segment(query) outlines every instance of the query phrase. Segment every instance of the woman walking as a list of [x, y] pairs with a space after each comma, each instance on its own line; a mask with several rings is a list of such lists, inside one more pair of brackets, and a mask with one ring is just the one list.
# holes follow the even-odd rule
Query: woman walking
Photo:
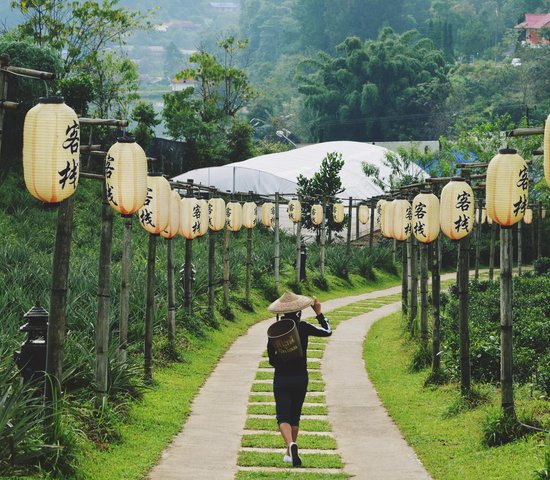
[[[327, 337], [332, 334], [328, 321], [321, 312], [321, 305], [317, 299], [295, 294], [287, 291], [278, 299], [269, 306], [268, 310], [276, 314], [278, 319], [281, 314], [281, 320], [286, 319], [294, 321], [299, 335], [302, 355], [286, 360], [279, 354], [270, 341], [268, 341], [268, 350], [269, 362], [275, 369], [273, 384], [273, 388], [276, 406], [276, 416], [280, 432], [286, 444], [287, 448], [283, 461], [297, 467], [302, 463], [298, 453], [297, 439], [299, 431], [299, 422], [308, 384], [307, 357], [308, 336]], [[302, 311], [309, 306], [313, 307], [319, 326], [300, 321]]]

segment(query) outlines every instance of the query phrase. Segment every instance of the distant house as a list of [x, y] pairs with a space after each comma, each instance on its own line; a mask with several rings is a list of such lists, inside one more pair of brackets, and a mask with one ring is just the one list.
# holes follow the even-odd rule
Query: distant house
[[237, 12], [239, 8], [239, 4], [232, 2], [210, 2], [211, 7], [220, 11], [227, 12]]
[[199, 24], [189, 20], [183, 20], [173, 19], [175, 20], [170, 20], [162, 24], [157, 25], [154, 27], [156, 31], [162, 32], [166, 32], [170, 29], [179, 29], [189, 31], [199, 30], [202, 26]]
[[550, 12], [545, 14], [525, 14], [525, 20], [514, 27], [516, 30], [525, 30], [526, 36], [525, 43], [532, 46], [541, 45], [546, 45], [550, 44], [550, 40], [548, 36], [541, 35], [543, 29], [548, 29], [550, 32]]

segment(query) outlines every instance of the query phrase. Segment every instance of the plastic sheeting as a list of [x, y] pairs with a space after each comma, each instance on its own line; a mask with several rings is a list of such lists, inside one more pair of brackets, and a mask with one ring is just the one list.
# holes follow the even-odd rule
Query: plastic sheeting
[[[296, 193], [298, 174], [310, 177], [319, 170], [322, 159], [330, 152], [341, 152], [344, 163], [340, 176], [344, 190], [338, 197], [345, 198], [366, 199], [384, 192], [362, 173], [361, 162], [366, 162], [376, 165], [380, 170], [380, 178], [388, 178], [390, 171], [382, 162], [388, 149], [367, 143], [344, 141], [335, 141], [316, 144], [280, 153], [269, 154], [222, 166], [191, 170], [175, 177], [174, 180], [182, 181], [193, 179], [194, 183], [216, 187], [219, 191], [247, 192], [251, 191], [261, 195], [271, 195], [277, 192], [291, 195]], [[416, 166], [418, 173], [425, 173]]]

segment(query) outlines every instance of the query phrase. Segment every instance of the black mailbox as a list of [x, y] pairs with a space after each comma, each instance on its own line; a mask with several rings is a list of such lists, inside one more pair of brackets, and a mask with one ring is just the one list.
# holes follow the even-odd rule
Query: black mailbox
[[20, 369], [24, 380], [27, 381], [43, 379], [45, 374], [46, 364], [46, 342], [49, 313], [37, 304], [22, 317], [27, 321], [19, 330], [27, 333], [27, 338], [23, 343], [19, 352], [14, 352], [14, 358], [17, 365]]

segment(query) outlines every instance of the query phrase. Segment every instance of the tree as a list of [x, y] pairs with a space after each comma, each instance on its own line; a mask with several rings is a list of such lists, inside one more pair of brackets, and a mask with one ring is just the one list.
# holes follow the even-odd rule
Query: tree
[[190, 87], [181, 92], [170, 93], [163, 96], [165, 104], [162, 114], [168, 133], [173, 137], [186, 142], [194, 165], [203, 167], [228, 163], [232, 157], [240, 159], [251, 151], [252, 128], [244, 125], [237, 118], [238, 113], [256, 94], [249, 82], [246, 73], [236, 66], [238, 56], [246, 47], [246, 42], [239, 41], [234, 37], [229, 37], [218, 44], [221, 51], [219, 58], [202, 48], [190, 57], [189, 61], [197, 66], [179, 73], [176, 77], [192, 79], [197, 82], [196, 90]]
[[184, 58], [182, 54], [174, 42], [170, 42], [165, 50], [164, 71], [164, 76], [168, 81], [172, 81], [174, 77], [181, 69], [183, 64]]
[[317, 229], [320, 227], [313, 224], [309, 214], [312, 205], [325, 199], [329, 207], [325, 213], [325, 219], [328, 230], [338, 232], [342, 230], [346, 224], [346, 220], [340, 224], [334, 222], [331, 212], [330, 205], [336, 202], [336, 195], [343, 191], [342, 183], [340, 177], [340, 173], [344, 163], [341, 153], [335, 152], [329, 152], [321, 162], [319, 171], [314, 173], [312, 177], [308, 178], [300, 174], [297, 179], [297, 193], [302, 195], [302, 223], [305, 228], [312, 229]]
[[158, 121], [153, 105], [142, 101], [142, 102], [137, 103], [132, 112], [131, 119], [138, 123], [134, 129], [133, 134], [137, 142], [146, 152], [152, 143], [155, 133], [154, 128], [161, 123], [159, 119]]
[[296, 79], [300, 85], [299, 90], [305, 97], [305, 107], [318, 115], [319, 120], [312, 125], [313, 138], [321, 141], [346, 139], [362, 141], [383, 140], [407, 140], [411, 138], [432, 137], [442, 133], [432, 126], [432, 121], [441, 111], [450, 90], [443, 53], [434, 47], [431, 41], [420, 38], [418, 32], [414, 31], [398, 34], [388, 27], [381, 31], [377, 40], [363, 41], [357, 37], [349, 37], [337, 47], [340, 56], [333, 57], [325, 53], [319, 53], [316, 58], [311, 58], [301, 63]]

